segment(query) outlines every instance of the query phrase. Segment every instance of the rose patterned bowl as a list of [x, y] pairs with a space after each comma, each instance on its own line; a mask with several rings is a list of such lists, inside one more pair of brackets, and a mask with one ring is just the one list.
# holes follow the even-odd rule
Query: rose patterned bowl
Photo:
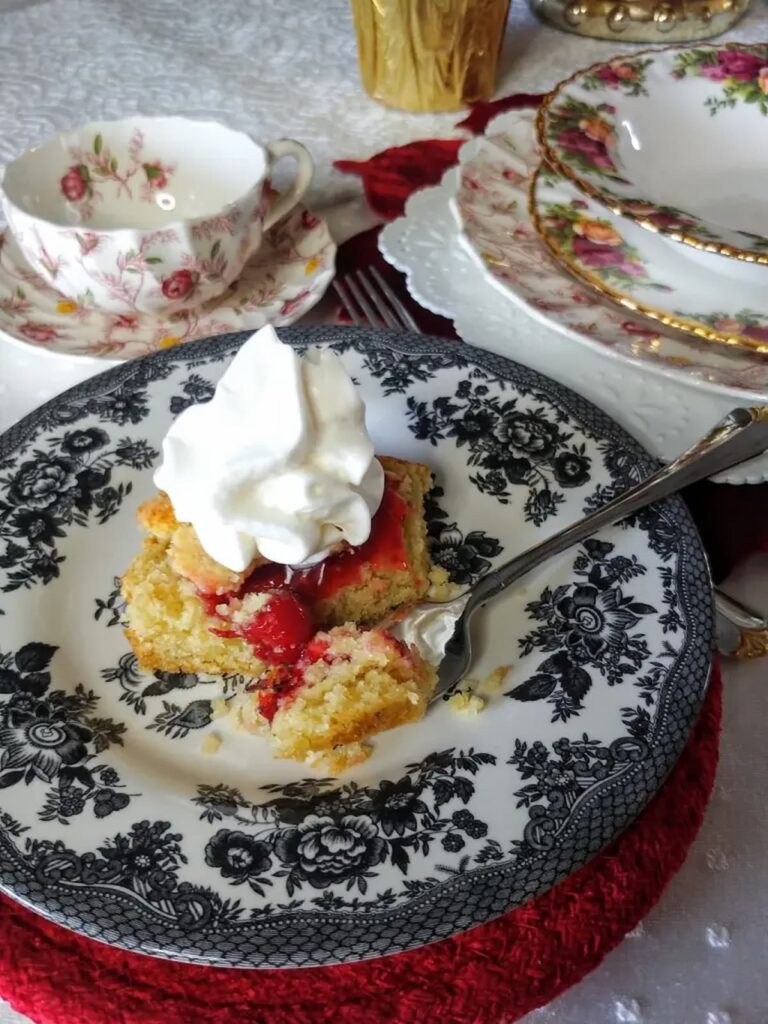
[[765, 173], [768, 168], [768, 44], [751, 46], [733, 44], [648, 51], [598, 64], [579, 72], [550, 93], [540, 110], [536, 128], [547, 161], [589, 195], [652, 231], [657, 231], [697, 248], [753, 262], [768, 263], [768, 210], [764, 198]]
[[[178, 117], [132, 117], [117, 121], [96, 122], [60, 133], [24, 153], [7, 167], [3, 182], [3, 208], [9, 226], [30, 265], [50, 284], [79, 305], [113, 313], [166, 313], [199, 305], [223, 293], [238, 277], [245, 264], [260, 246], [263, 232], [292, 209], [306, 191], [312, 176], [312, 160], [305, 148], [293, 140], [279, 140], [260, 145], [246, 135], [213, 122], [198, 122]], [[268, 182], [273, 165], [284, 157], [292, 157], [298, 165], [294, 182], [285, 194], [277, 196]]]

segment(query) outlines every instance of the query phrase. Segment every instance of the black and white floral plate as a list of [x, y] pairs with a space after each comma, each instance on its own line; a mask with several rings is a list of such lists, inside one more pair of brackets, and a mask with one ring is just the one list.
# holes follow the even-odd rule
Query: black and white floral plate
[[[339, 781], [317, 778], [297, 764], [272, 760], [263, 742], [212, 720], [211, 699], [239, 681], [140, 672], [122, 632], [118, 580], [140, 543], [133, 511], [150, 493], [161, 441], [173, 417], [193, 402], [206, 401], [244, 334], [180, 347], [107, 371], [53, 400], [0, 437], [0, 885], [5, 892], [64, 926], [124, 948], [202, 964], [277, 967], [329, 964], [406, 950], [484, 922], [540, 893], [577, 868], [628, 824], [650, 798], [680, 753], [707, 687], [712, 635], [710, 584], [701, 544], [683, 503], [674, 499], [548, 563], [483, 613], [474, 677], [509, 663], [506, 684], [477, 718], [462, 718], [438, 702], [421, 722], [377, 737], [373, 758]], [[280, 332], [291, 344], [332, 343], [361, 387], [378, 451], [428, 461], [438, 480], [427, 511], [435, 558], [463, 584], [623, 489], [651, 470], [651, 458], [602, 412], [557, 384], [496, 354], [423, 337], [353, 329], [294, 327]], [[215, 755], [203, 754], [203, 740], [214, 729], [224, 740]]]

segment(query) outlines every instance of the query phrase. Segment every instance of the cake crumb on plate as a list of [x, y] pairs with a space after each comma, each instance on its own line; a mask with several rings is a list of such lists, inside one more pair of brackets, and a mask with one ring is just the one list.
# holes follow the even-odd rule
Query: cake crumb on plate
[[217, 753], [222, 743], [222, 738], [218, 733], [212, 732], [205, 736], [201, 743], [201, 750], [204, 755], [211, 755]]
[[486, 706], [486, 700], [478, 695], [467, 690], [468, 691], [460, 691], [454, 694], [448, 699], [447, 703], [453, 712], [468, 717], [473, 717], [478, 715]]

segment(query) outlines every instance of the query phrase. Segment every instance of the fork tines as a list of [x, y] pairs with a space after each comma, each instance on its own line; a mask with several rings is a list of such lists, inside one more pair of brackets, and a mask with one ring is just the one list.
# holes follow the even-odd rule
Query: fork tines
[[349, 273], [344, 279], [334, 279], [333, 285], [345, 309], [355, 324], [377, 326], [383, 324], [392, 328], [402, 330], [407, 329], [418, 331], [418, 325], [410, 313], [381, 275], [375, 266]]

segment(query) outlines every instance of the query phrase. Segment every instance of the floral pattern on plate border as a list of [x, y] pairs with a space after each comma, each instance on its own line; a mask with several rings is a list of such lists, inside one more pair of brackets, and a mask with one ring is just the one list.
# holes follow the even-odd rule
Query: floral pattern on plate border
[[460, 184], [450, 204], [460, 229], [460, 240], [469, 254], [482, 265], [492, 283], [537, 316], [582, 341], [615, 352], [637, 364], [651, 362], [662, 366], [667, 373], [754, 392], [764, 391], [768, 385], [768, 365], [763, 357], [747, 351], [726, 352], [718, 346], [704, 346], [667, 330], [662, 324], [632, 314], [599, 298], [591, 288], [573, 279], [547, 252], [532, 224], [527, 204], [531, 177], [541, 160], [535, 137], [534, 114], [525, 111], [501, 115], [491, 128], [492, 134], [468, 143], [460, 165]]
[[[554, 673], [564, 691], [589, 673], [592, 685], [569, 712], [579, 718], [578, 741], [564, 731], [566, 722], [511, 742], [502, 763], [484, 742], [441, 747], [407, 765], [404, 773], [374, 783], [299, 781], [268, 786], [259, 800], [214, 778], [190, 795], [206, 828], [154, 815], [145, 794], [110, 775], [95, 786], [112, 793], [81, 801], [70, 791], [58, 806], [64, 820], [84, 814], [105, 822], [94, 849], [72, 849], [88, 831], [41, 837], [25, 803], [4, 817], [0, 834], [0, 872], [4, 889], [62, 923], [96, 935], [108, 934], [126, 948], [162, 950], [164, 956], [208, 963], [280, 966], [353, 959], [408, 948], [493, 917], [550, 886], [569, 866], [574, 869], [630, 819], [653, 793], [679, 752], [703, 695], [710, 657], [711, 619], [706, 563], [683, 503], [673, 500], [640, 516], [633, 527], [666, 613], [677, 612], [662, 643], [662, 619], [634, 593], [643, 573], [611, 545], [576, 552], [577, 580], [529, 610], [541, 639], [529, 638], [532, 677]], [[558, 385], [499, 356], [426, 338], [361, 331], [299, 328], [283, 334], [295, 344], [327, 340], [355, 359], [395, 404], [425, 391], [446, 416], [441, 377], [491, 389], [485, 404], [516, 398], [553, 433], [510, 409], [508, 444], [535, 449], [561, 432], [576, 432], [601, 459], [601, 482], [583, 479], [569, 491], [572, 508], [593, 507], [630, 485], [651, 468], [647, 455], [600, 411]], [[0, 453], [11, 472], [30, 447], [41, 443], [59, 409], [77, 410], [69, 429], [91, 430], [90, 402], [105, 402], [121, 390], [161, 388], [169, 403], [207, 395], [192, 379], [229, 357], [242, 338], [234, 337], [176, 350], [102, 374], [55, 400], [3, 436]], [[8, 671], [44, 698], [51, 686], [63, 682], [65, 695], [74, 687], [42, 639], [11, 647], [2, 639]], [[617, 733], [607, 737], [592, 717], [595, 695], [618, 648], [606, 641], [605, 618], [632, 643], [615, 655], [616, 688], [624, 707]], [[514, 795], [528, 823], [511, 846], [500, 840], [499, 823], [485, 801], [493, 780], [503, 770], [519, 780]], [[91, 709], [71, 710], [89, 718], [55, 736], [60, 762], [73, 769], [89, 765], [88, 730], [97, 731]], [[12, 759], [27, 758], [42, 738], [26, 710], [4, 738]], [[464, 536], [472, 552], [464, 564], [479, 572], [497, 552], [478, 522]], [[94, 627], [112, 637], [120, 609], [107, 597]], [[563, 662], [540, 664], [568, 647], [567, 637], [582, 637], [567, 674]], [[471, 465], [471, 450], [452, 436], [444, 456]], [[645, 651], [634, 638], [652, 622], [655, 638]], [[80, 791], [89, 780], [76, 774], [64, 789]], [[41, 792], [46, 780], [29, 778], [29, 797]], [[450, 505], [437, 538], [454, 528]], [[27, 659], [36, 650], [45, 653], [46, 666]], [[6, 690], [0, 701], [8, 717], [13, 713]], [[18, 778], [6, 788], [9, 796], [26, 781]], [[185, 864], [206, 864], [191, 877]], [[98, 700], [119, 709], [103, 690]], [[50, 669], [52, 680], [29, 679]], [[622, 668], [636, 658], [644, 670]], [[477, 490], [485, 502], [502, 502]], [[544, 693], [526, 702], [548, 701]]]
[[[615, 122], [616, 108], [608, 103], [595, 105], [578, 96], [579, 90], [587, 96], [596, 89], [607, 69], [624, 58], [619, 57], [609, 62], [599, 62], [561, 82], [544, 100], [537, 117], [537, 134], [547, 161], [572, 180], [586, 194], [654, 231], [658, 231], [695, 248], [753, 262], [768, 263], [768, 237], [751, 232], [723, 227], [691, 213], [631, 193], [632, 183], [623, 178], [614, 160], [616, 135]], [[658, 50], [646, 50], [634, 59], [647, 58], [643, 74], [657, 61], [663, 62], [676, 53], [670, 72], [675, 79], [700, 78], [723, 86], [724, 95], [707, 97], [704, 102], [712, 115], [725, 108], [733, 109], [739, 101], [757, 106], [762, 114], [768, 113], [768, 64], [765, 44], [730, 43], [723, 47], [682, 47], [678, 45]], [[625, 95], [633, 99], [648, 95], [646, 88], [641, 91], [625, 91]]]

